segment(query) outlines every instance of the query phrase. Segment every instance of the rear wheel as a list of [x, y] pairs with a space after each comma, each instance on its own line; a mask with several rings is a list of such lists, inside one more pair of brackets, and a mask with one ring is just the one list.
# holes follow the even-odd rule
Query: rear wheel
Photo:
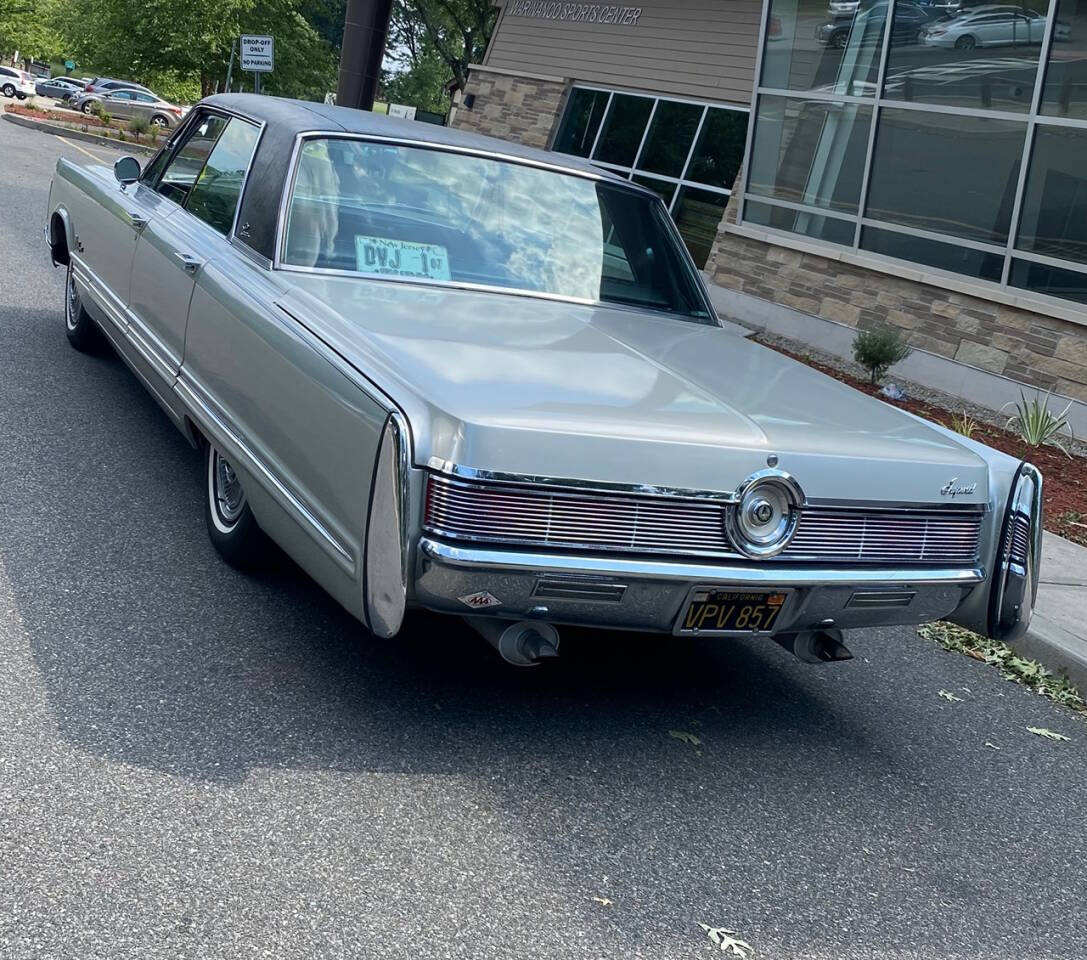
[[971, 35], [965, 35], [956, 39], [955, 47], [958, 49], [974, 49], [977, 45], [976, 38]]
[[103, 341], [103, 334], [83, 306], [80, 295], [75, 283], [73, 267], [70, 262], [67, 269], [65, 301], [65, 324], [67, 337], [71, 345], [80, 352], [91, 353], [99, 349]]
[[9, 98], [14, 98], [16, 90], [12, 84], [8, 83], [9, 84], [4, 84], [0, 91], [5, 96]]
[[205, 449], [205, 518], [209, 536], [218, 552], [230, 565], [240, 569], [250, 570], [258, 567], [267, 559], [270, 545], [268, 539], [260, 529], [249, 505], [240, 480], [229, 462], [209, 440]]
[[150, 121], [151, 125], [161, 128], [166, 128], [169, 124], [167, 118], [161, 115], [154, 115]]

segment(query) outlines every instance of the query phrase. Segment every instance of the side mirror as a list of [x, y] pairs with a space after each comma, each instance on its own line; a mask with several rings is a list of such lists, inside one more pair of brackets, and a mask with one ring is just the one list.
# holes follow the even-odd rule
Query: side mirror
[[117, 160], [114, 165], [114, 175], [118, 182], [124, 186], [135, 182], [139, 179], [141, 172], [140, 164], [133, 156], [124, 156]]

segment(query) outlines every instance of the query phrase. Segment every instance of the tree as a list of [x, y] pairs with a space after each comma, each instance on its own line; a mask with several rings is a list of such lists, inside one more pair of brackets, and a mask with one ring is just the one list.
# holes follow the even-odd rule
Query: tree
[[438, 112], [444, 112], [448, 104], [445, 87], [451, 80], [455, 89], [463, 89], [466, 84], [469, 64], [481, 62], [497, 18], [497, 10], [492, 0], [394, 0], [390, 25], [387, 59], [392, 65], [383, 82], [386, 97]]
[[22, 58], [53, 60], [63, 55], [63, 41], [57, 29], [58, 13], [56, 0], [5, 0], [0, 6], [0, 56], [12, 56], [17, 50]]

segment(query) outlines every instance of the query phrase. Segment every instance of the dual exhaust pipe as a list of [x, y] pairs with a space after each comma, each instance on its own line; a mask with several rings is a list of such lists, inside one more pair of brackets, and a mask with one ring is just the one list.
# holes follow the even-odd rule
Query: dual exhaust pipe
[[[559, 656], [560, 637], [558, 629], [552, 624], [541, 621], [512, 621], [482, 617], [465, 617], [466, 622], [484, 637], [506, 662], [515, 666], [529, 667]], [[803, 662], [813, 664], [851, 660], [853, 655], [843, 642], [841, 631], [833, 628], [774, 635], [773, 640]]]

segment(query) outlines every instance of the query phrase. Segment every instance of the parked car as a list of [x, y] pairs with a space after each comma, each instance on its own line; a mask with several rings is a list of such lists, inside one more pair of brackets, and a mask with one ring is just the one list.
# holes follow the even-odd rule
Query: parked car
[[16, 98], [20, 100], [24, 100], [35, 93], [35, 87], [33, 79], [28, 72], [12, 67], [0, 66], [0, 92], [7, 98]]
[[73, 108], [87, 114], [94, 112], [94, 104], [98, 104], [113, 116], [125, 119], [140, 117], [146, 118], [150, 124], [162, 128], [174, 127], [181, 119], [183, 115], [181, 108], [162, 99], [152, 93], [134, 89], [119, 89], [103, 94], [96, 93], [79, 95], [72, 100]]
[[97, 77], [86, 83], [85, 92], [90, 93], [107, 93], [116, 90], [127, 89], [140, 90], [147, 93], [153, 93], [146, 87], [137, 83], [105, 77]]
[[[1046, 19], [1044, 15], [1032, 10], [1016, 6], [987, 5], [972, 8], [955, 17], [931, 25], [920, 35], [920, 42], [925, 46], [971, 49], [978, 47], [1017, 45], [1038, 45], [1043, 41]], [[1055, 24], [1055, 33], [1061, 33], [1059, 24]]]
[[[882, 43], [887, 7], [886, 2], [878, 2], [855, 15], [838, 17], [817, 27], [815, 33], [816, 40], [830, 47], [845, 48], [850, 41], [852, 35], [854, 44], [875, 45]], [[922, 32], [934, 22], [944, 16], [938, 9], [900, 0], [895, 6], [892, 27], [892, 42], [899, 46], [917, 43]]]
[[35, 92], [40, 96], [53, 98], [64, 101], [69, 100], [72, 96], [82, 94], [87, 82], [70, 77], [55, 77], [50, 79], [39, 80], [35, 84]]
[[706, 636], [772, 638], [807, 662], [847, 658], [842, 629], [948, 619], [993, 637], [1016, 638], [1031, 618], [1040, 557], [1042, 478], [1033, 466], [866, 396], [785, 356], [725, 332], [664, 204], [656, 195], [587, 162], [458, 131], [331, 106], [248, 95], [217, 95], [200, 103], [143, 171], [131, 156], [109, 168], [59, 159], [49, 195], [47, 235], [53, 261], [66, 267], [65, 325], [71, 345], [85, 351], [106, 337], [194, 447], [203, 448], [205, 521], [212, 541], [228, 563], [259, 563], [271, 538], [376, 636], [395, 636], [412, 606], [465, 616], [512, 663], [531, 664], [559, 652], [559, 624]]

